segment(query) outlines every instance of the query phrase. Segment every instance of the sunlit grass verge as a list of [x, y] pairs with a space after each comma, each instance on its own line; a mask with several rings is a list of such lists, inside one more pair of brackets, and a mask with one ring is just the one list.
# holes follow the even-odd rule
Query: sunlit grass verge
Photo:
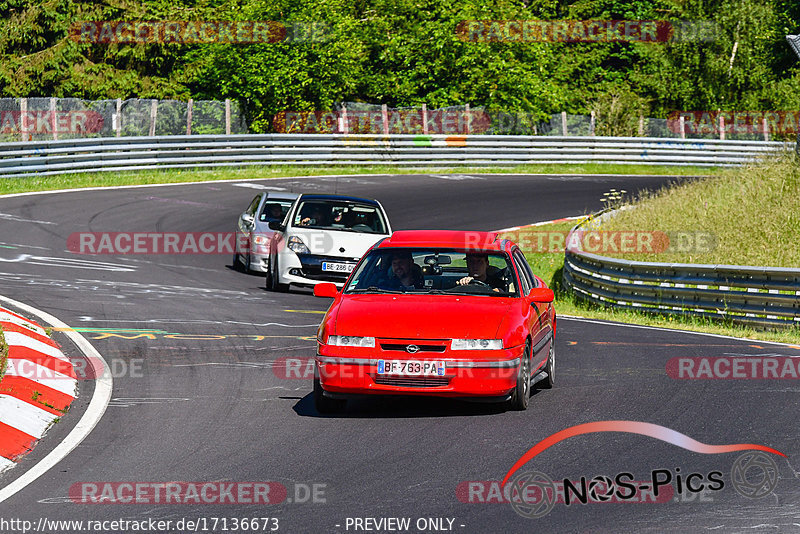
[[552, 248], [538, 246], [536, 237], [530, 237], [534, 232], [536, 236], [545, 234], [564, 235], [579, 221], [569, 221], [524, 229], [520, 231], [507, 233], [503, 236], [516, 241], [521, 247], [535, 274], [542, 278], [556, 293], [555, 309], [558, 315], [573, 315], [594, 319], [716, 334], [765, 341], [773, 341], [800, 345], [800, 327], [778, 331], [761, 331], [750, 327], [732, 324], [723, 320], [686, 316], [671, 316], [618, 309], [605, 308], [597, 305], [578, 300], [572, 293], [565, 290], [562, 281], [564, 258], [563, 249], [551, 252]]
[[[664, 262], [743, 265], [771, 267], [800, 267], [800, 165], [793, 155], [782, 159], [769, 160], [763, 165], [724, 170], [718, 175], [702, 180], [668, 186], [658, 191], [644, 195], [634, 203], [635, 209], [624, 210], [603, 222], [599, 229], [605, 231], [663, 231], [671, 238], [669, 248], [662, 253], [602, 254], [631, 260]], [[711, 236], [707, 243], [692, 243], [692, 237], [704, 234]], [[679, 234], [689, 238], [681, 245], [674, 237]]]
[[268, 166], [230, 167], [211, 169], [162, 169], [137, 171], [84, 173], [22, 178], [8, 178], [0, 180], [0, 194], [92, 187], [107, 187], [127, 185], [138, 185], [220, 180], [243, 180], [317, 175], [350, 174], [432, 174], [497, 173], [550, 174], [679, 175], [683, 176], [714, 175], [723, 171], [719, 168], [605, 164], [563, 165], [548, 164], [544, 165], [524, 165], [512, 167], [409, 168], [396, 166]]

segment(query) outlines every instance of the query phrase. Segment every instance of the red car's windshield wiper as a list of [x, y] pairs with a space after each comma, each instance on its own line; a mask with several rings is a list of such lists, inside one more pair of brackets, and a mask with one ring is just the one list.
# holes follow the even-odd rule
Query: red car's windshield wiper
[[371, 286], [367, 288], [363, 288], [355, 289], [348, 291], [348, 293], [361, 293], [370, 292], [381, 293], [400, 294], [405, 293], [402, 291], [379, 288], [375, 286]]

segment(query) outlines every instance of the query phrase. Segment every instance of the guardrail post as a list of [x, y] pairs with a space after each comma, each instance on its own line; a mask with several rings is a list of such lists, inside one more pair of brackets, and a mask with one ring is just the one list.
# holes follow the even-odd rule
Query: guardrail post
[[765, 116], [763, 119], [762, 117], [762, 123], [764, 140], [768, 142], [770, 139], [770, 133], [767, 120]]
[[725, 140], [725, 121], [724, 117], [721, 113], [719, 117], [719, 122], [720, 140]]
[[383, 131], [384, 135], [388, 135], [389, 131], [388, 116], [388, 109], [386, 104], [383, 104], [381, 108], [382, 119], [383, 127]]
[[22, 97], [24, 98], [20, 98], [20, 114], [19, 125], [21, 136], [21, 141], [24, 142], [28, 141], [27, 136], [27, 98]]
[[423, 134], [426, 135], [429, 133], [428, 124], [428, 112], [427, 108], [426, 103], [422, 103], [422, 112], [423, 130]]
[[589, 135], [594, 136], [595, 134], [595, 125], [596, 117], [595, 112], [596, 111], [592, 110], [590, 116], [590, 130]]
[[468, 136], [471, 132], [471, 126], [470, 105], [466, 103], [465, 108], [466, 123], [465, 130], [465, 131]]
[[644, 136], [645, 132], [645, 127], [644, 116], [640, 114], [639, 116], [639, 120], [638, 135], [640, 136]]
[[686, 138], [685, 127], [685, 118], [682, 114], [679, 119], [680, 136], [682, 140]]
[[50, 120], [52, 125], [53, 131], [53, 140], [58, 140], [57, 124], [56, 115], [56, 99], [53, 97], [51, 97], [49, 102], [50, 112]]
[[191, 135], [192, 114], [193, 110], [193, 99], [189, 98], [187, 105], [187, 118], [186, 131], [186, 135]]
[[226, 98], [225, 101], [225, 131], [226, 135], [231, 135], [231, 104], [230, 99]]
[[116, 121], [115, 126], [116, 132], [116, 136], [119, 137], [121, 136], [122, 111], [122, 101], [119, 97], [116, 100]]
[[567, 113], [564, 111], [562, 111], [561, 114], [562, 129], [562, 133], [563, 137], [568, 135], [567, 130]]
[[149, 136], [155, 136], [156, 119], [157, 115], [157, 109], [158, 101], [154, 99], [151, 102], [150, 121]]

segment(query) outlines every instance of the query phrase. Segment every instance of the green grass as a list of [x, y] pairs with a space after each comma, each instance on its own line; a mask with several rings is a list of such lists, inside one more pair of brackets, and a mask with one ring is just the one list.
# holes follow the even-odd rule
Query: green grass
[[[763, 165], [727, 170], [718, 175], [702, 180], [671, 186], [645, 195], [635, 203], [635, 209], [625, 210], [602, 223], [599, 229], [605, 231], [631, 230], [636, 231], [662, 231], [671, 237], [668, 249], [662, 253], [602, 254], [631, 260], [665, 262], [745, 265], [780, 267], [800, 267], [800, 166], [793, 156], [780, 160], [772, 160]], [[697, 246], [692, 237], [698, 233], [711, 235], [707, 246]], [[677, 235], [680, 231], [684, 236], [682, 247], [678, 242]]]
[[675, 316], [643, 313], [632, 311], [605, 308], [577, 300], [572, 293], [565, 291], [562, 284], [562, 276], [564, 260], [563, 248], [552, 252], [553, 248], [539, 246], [538, 236], [564, 235], [579, 221], [572, 221], [526, 228], [502, 235], [519, 244], [534, 272], [539, 276], [554, 290], [556, 296], [555, 307], [558, 315], [572, 315], [595, 319], [717, 334], [764, 341], [773, 341], [800, 345], [800, 327], [778, 331], [764, 331], [707, 318]]
[[512, 167], [489, 167], [481, 168], [463, 167], [441, 168], [409, 168], [394, 166], [257, 166], [243, 168], [199, 169], [172, 169], [120, 172], [81, 173], [40, 177], [0, 179], [0, 194], [92, 187], [103, 187], [219, 180], [240, 180], [338, 174], [416, 174], [513, 173], [536, 174], [637, 174], [682, 175], [687, 176], [719, 174], [722, 170], [717, 168], [603, 164], [563, 165], [524, 165]]

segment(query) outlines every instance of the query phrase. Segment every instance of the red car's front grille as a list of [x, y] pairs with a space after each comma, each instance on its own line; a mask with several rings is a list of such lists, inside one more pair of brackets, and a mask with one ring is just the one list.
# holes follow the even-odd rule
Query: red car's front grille
[[450, 377], [434, 377], [430, 376], [426, 377], [401, 377], [375, 376], [373, 379], [376, 384], [392, 386], [407, 387], [443, 387], [448, 385], [450, 381]]
[[422, 344], [418, 345], [411, 343], [381, 343], [380, 345], [382, 350], [387, 351], [399, 351], [408, 352], [406, 348], [410, 345], [414, 345], [419, 348], [417, 352], [443, 352], [447, 349], [445, 345], [438, 345]]

